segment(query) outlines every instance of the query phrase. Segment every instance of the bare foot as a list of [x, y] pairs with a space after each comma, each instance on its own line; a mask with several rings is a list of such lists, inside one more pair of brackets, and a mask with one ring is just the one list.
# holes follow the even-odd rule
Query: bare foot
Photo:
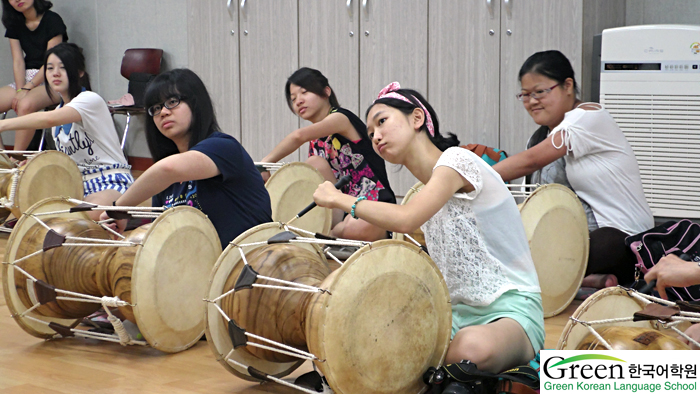
[[607, 287], [612, 287], [618, 285], [618, 281], [615, 275], [609, 274], [592, 274], [585, 277], [584, 278], [581, 285], [583, 287], [591, 287], [599, 289]]

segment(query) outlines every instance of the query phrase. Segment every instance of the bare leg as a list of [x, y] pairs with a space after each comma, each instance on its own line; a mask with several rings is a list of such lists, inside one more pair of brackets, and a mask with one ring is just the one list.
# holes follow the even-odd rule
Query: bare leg
[[[122, 194], [115, 190], [111, 189], [107, 189], [96, 193], [90, 194], [84, 198], [84, 201], [95, 204], [100, 205], [110, 205], [119, 198]], [[99, 220], [99, 217], [103, 211], [89, 211], [88, 215], [91, 219], [96, 221]]]
[[526, 363], [535, 356], [534, 350], [525, 331], [514, 319], [504, 318], [485, 325], [465, 327], [456, 334], [449, 347], [445, 363], [455, 363], [465, 360], [470, 360], [481, 370], [495, 373], [499, 373], [509, 368]]
[[[21, 116], [38, 111], [53, 104], [57, 104], [59, 102], [58, 95], [54, 101], [48, 96], [43, 86], [41, 86], [30, 90], [22, 100], [18, 102], [16, 111], [18, 116]], [[15, 131], [15, 137], [14, 150], [26, 150], [34, 136], [35, 130], [31, 129], [19, 129]]]
[[9, 86], [4, 86], [0, 88], [0, 112], [8, 112], [11, 108], [12, 101], [16, 95], [16, 91]]

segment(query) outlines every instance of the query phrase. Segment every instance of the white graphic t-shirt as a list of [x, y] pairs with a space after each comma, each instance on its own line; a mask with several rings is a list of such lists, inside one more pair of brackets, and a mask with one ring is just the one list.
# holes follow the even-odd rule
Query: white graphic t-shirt
[[106, 103], [98, 94], [90, 91], [83, 91], [65, 105], [75, 109], [80, 113], [82, 120], [78, 122], [57, 126], [52, 129], [52, 133], [57, 149], [72, 158], [82, 171], [90, 169], [118, 164], [127, 166], [127, 161], [120, 147], [120, 143]]

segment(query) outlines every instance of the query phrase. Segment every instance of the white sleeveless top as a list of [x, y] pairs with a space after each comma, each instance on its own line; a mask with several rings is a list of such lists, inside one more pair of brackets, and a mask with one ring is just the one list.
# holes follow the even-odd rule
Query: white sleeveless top
[[445, 166], [453, 169], [474, 186], [475, 190], [469, 193], [457, 193], [430, 219], [422, 227], [430, 254], [445, 278], [453, 304], [460, 303], [475, 306], [487, 306], [508, 290], [515, 290], [540, 293], [539, 283], [519, 211], [512, 196], [500, 177], [487, 163], [465, 148], [451, 147], [442, 154], [435, 166]]
[[[580, 106], [566, 113], [563, 121], [551, 131], [551, 136], [561, 131], [562, 143], [567, 147], [566, 162], [566, 175], [575, 193], [589, 204], [600, 227], [612, 227], [629, 234], [635, 234], [648, 230], [654, 226], [653, 216], [644, 194], [638, 163], [630, 144], [609, 112], [596, 103], [587, 103], [598, 106], [598, 110], [583, 110]], [[552, 142], [557, 149], [562, 147], [557, 145]]]

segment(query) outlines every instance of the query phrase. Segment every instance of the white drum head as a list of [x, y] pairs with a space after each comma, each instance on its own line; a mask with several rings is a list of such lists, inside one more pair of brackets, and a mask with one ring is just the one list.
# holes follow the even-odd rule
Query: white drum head
[[442, 275], [432, 259], [417, 246], [402, 241], [382, 240], [363, 247], [351, 256], [342, 267], [335, 271], [322, 283], [321, 288], [328, 289], [331, 295], [319, 294], [307, 313], [307, 339], [310, 352], [325, 362], [315, 362], [336, 393], [418, 393], [426, 387], [422, 380], [423, 373], [430, 367], [441, 365], [449, 345], [452, 326], [451, 302], [447, 287]]
[[21, 170], [12, 212], [17, 217], [35, 203], [49, 197], [60, 196], [82, 199], [84, 190], [81, 173], [74, 161], [66, 155], [57, 151], [45, 151], [39, 153], [29, 160]]
[[[14, 261], [20, 246], [20, 242], [33, 225], [37, 223], [35, 219], [27, 215], [34, 213], [51, 212], [70, 209], [78, 204], [68, 202], [66, 198], [58, 197], [51, 197], [43, 200], [28, 208], [25, 213], [20, 217], [8, 239], [5, 256], [3, 261], [7, 263]], [[6, 263], [3, 267], [3, 286], [4, 294], [7, 305], [19, 326], [33, 336], [46, 339], [53, 338], [57, 333], [46, 325], [24, 317], [19, 317], [20, 314], [24, 313], [27, 309], [22, 302], [16, 290], [15, 277], [15, 269]], [[82, 319], [63, 319], [45, 316], [29, 311], [28, 316], [48, 323], [53, 322], [69, 327], [76, 327]], [[58, 217], [72, 218], [79, 217], [88, 219], [86, 212], [79, 212], [75, 213], [64, 213], [52, 215], [42, 216], [43, 221]]]
[[[272, 219], [276, 222], [288, 222], [307, 206], [313, 202], [313, 194], [319, 185], [325, 181], [320, 172], [306, 163], [294, 162], [285, 165], [271, 175], [265, 185], [270, 197], [272, 209]], [[294, 221], [292, 225], [311, 232], [329, 235], [332, 224], [332, 213], [330, 209], [317, 206], [300, 218]]]
[[165, 211], [151, 224], [144, 237], [143, 245], [138, 247], [134, 260], [131, 280], [133, 309], [137, 324], [144, 337], [152, 347], [165, 352], [176, 352], [184, 350], [195, 344], [202, 336], [205, 324], [202, 296], [206, 291], [211, 270], [221, 252], [221, 244], [215, 228], [206, 215], [197, 209], [186, 206], [180, 206]]
[[545, 318], [557, 315], [571, 303], [579, 289], [586, 270], [589, 248], [589, 235], [586, 215], [579, 200], [571, 190], [559, 184], [549, 184], [536, 189], [520, 207], [521, 216], [539, 280]]

